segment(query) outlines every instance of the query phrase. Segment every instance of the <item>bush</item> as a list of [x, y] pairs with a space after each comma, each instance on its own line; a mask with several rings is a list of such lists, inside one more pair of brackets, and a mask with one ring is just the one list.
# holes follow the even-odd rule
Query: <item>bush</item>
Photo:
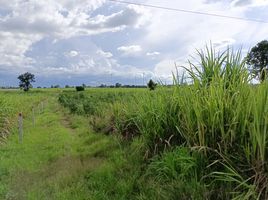
[[86, 89], [82, 86], [76, 86], [76, 91], [84, 91]]
[[151, 78], [147, 85], [150, 90], [155, 90], [155, 89], [157, 85], [157, 83], [155, 83]]

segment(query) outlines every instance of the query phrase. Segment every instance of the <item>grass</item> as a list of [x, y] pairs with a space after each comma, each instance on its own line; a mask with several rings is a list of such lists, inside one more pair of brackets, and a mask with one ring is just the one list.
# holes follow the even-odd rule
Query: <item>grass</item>
[[[192, 85], [182, 84], [183, 80], [173, 80], [177, 84], [172, 87], [159, 86], [155, 91], [140, 89], [88, 89], [82, 92], [76, 92], [71, 90], [35, 91], [26, 95], [18, 92], [7, 92], [0, 104], [0, 109], [9, 114], [7, 118], [14, 121], [16, 113], [25, 107], [25, 136], [23, 144], [18, 144], [15, 125], [9, 127], [10, 136], [0, 148], [0, 197], [4, 199], [92, 199], [96, 200], [109, 199], [220, 199], [268, 199], [267, 135], [268, 127], [268, 81], [256, 86], [249, 84], [250, 77], [240, 53], [228, 50], [219, 54], [210, 48], [198, 52], [200, 63], [191, 63], [188, 73], [193, 81]], [[45, 112], [38, 115], [34, 127], [29, 109], [28, 101], [36, 102], [36, 107], [46, 96], [48, 100]], [[55, 100], [58, 94], [58, 101], [64, 108], [60, 107]], [[23, 100], [18, 103], [12, 97]]]
[[[89, 127], [85, 121], [78, 116], [70, 118], [68, 115], [63, 115], [62, 111], [55, 102], [54, 96], [50, 96], [44, 112], [40, 114], [36, 114], [36, 123], [33, 125], [31, 116], [25, 116], [24, 121], [24, 136], [22, 144], [18, 143], [17, 130], [14, 128], [5, 144], [1, 145], [0, 150], [0, 198], [5, 199], [84, 199], [86, 193], [81, 192], [80, 189], [84, 174], [102, 165], [104, 161], [102, 157], [96, 155], [97, 152], [95, 148], [92, 148], [92, 156], [80, 153], [80, 148], [89, 148], [90, 145], [84, 144], [84, 141], [92, 137], [101, 144], [107, 138], [98, 138], [94, 135], [89, 133]], [[99, 154], [103, 148], [99, 146]], [[47, 92], [42, 95], [47, 96]], [[73, 184], [74, 180], [78, 181]]]
[[[0, 94], [0, 144], [5, 142], [10, 132], [10, 129], [15, 126], [16, 122], [16, 117], [18, 113], [22, 113], [25, 115], [30, 115], [32, 111], [32, 107], [34, 107], [38, 108], [39, 102], [40, 102], [45, 100], [45, 96], [43, 96], [39, 93], [35, 92], [31, 92], [26, 95], [23, 92], [19, 91], [2, 91]], [[33, 102], [29, 105], [28, 102]]]
[[[128, 163], [127, 154], [125, 147], [121, 145], [118, 139], [112, 136], [107, 136], [100, 134], [94, 134], [91, 128], [87, 117], [76, 115], [71, 115], [59, 106], [53, 94], [42, 92], [41, 97], [48, 96], [48, 101], [46, 104], [44, 112], [36, 113], [36, 117], [35, 124], [33, 124], [31, 113], [24, 116], [24, 136], [22, 144], [18, 143], [17, 128], [13, 128], [7, 140], [0, 148], [0, 199], [81, 199], [125, 199], [131, 194], [133, 185], [138, 172], [134, 171], [136, 169], [133, 164]], [[139, 163], [134, 164], [139, 168]]]
[[[173, 174], [183, 174], [180, 169], [168, 167], [164, 165], [154, 165], [150, 163], [167, 162], [164, 155], [167, 151], [172, 155], [170, 160], [183, 159], [182, 155], [176, 151], [176, 147], [186, 148], [190, 152], [188, 156], [189, 160], [196, 160], [196, 153], [200, 159], [196, 167], [199, 176], [190, 175], [185, 182], [177, 177], [174, 185], [169, 177], [170, 182], [166, 185], [158, 184], [157, 173], [151, 173], [149, 180], [152, 185], [159, 190], [158, 195], [163, 199], [168, 194], [178, 190], [176, 183], [185, 190], [165, 198], [167, 199], [188, 198], [195, 199], [198, 195], [205, 199], [266, 199], [268, 192], [267, 184], [268, 178], [267, 154], [268, 100], [268, 83], [264, 81], [261, 85], [255, 86], [249, 84], [250, 78], [244, 62], [241, 58], [241, 51], [235, 52], [229, 49], [221, 53], [217, 53], [211, 48], [206, 48], [204, 52], [199, 50], [198, 54], [200, 59], [200, 63], [190, 63], [191, 68], [187, 71], [193, 81], [192, 85], [180, 85], [181, 80], [175, 80], [176, 86], [172, 88], [159, 87], [156, 91], [143, 91], [137, 92], [125, 91], [124, 95], [117, 95], [115, 99], [102, 92], [103, 100], [94, 91], [83, 93], [83, 100], [76, 97], [82, 94], [68, 94], [64, 97], [74, 105], [80, 104], [81, 115], [88, 115], [93, 126], [99, 131], [112, 134], [117, 134], [127, 145], [131, 145], [134, 138], [140, 138], [144, 146], [140, 154], [144, 154], [145, 159], [138, 180], [142, 179], [151, 164], [161, 172], [163, 168], [171, 170]], [[154, 199], [158, 197], [150, 195], [154, 193], [138, 191], [134, 194], [142, 194], [141, 198]], [[89, 102], [97, 107], [98, 112], [86, 112], [85, 105]], [[140, 180], [141, 185], [135, 184], [136, 188], [141, 188], [148, 184]], [[160, 161], [150, 159], [160, 155]], [[71, 106], [62, 103], [72, 111]], [[194, 192], [194, 196], [188, 195]], [[88, 94], [92, 97], [87, 98]]]

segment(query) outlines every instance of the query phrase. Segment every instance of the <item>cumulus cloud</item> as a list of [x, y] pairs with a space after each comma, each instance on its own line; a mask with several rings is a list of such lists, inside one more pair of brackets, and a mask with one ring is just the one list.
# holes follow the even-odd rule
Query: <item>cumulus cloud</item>
[[77, 51], [73, 50], [72, 51], [66, 52], [65, 55], [67, 57], [75, 57], [79, 55], [79, 53]]
[[232, 6], [236, 6], [240, 7], [241, 5], [241, 7], [246, 6], [254, 7], [255, 6], [263, 6], [268, 5], [268, 1], [266, 0], [233, 0], [231, 3]]
[[132, 45], [128, 46], [121, 46], [116, 49], [121, 52], [122, 52], [123, 55], [128, 56], [132, 56], [136, 55], [142, 51], [142, 49], [140, 45]]
[[[0, 0], [0, 70], [16, 71], [24, 69], [30, 69], [34, 72], [44, 75], [68, 75], [63, 77], [86, 74], [84, 76], [96, 75], [100, 76], [111, 73], [128, 78], [145, 71], [148, 75], [169, 77], [174, 69], [174, 61], [180, 60], [179, 65], [183, 64], [197, 49], [203, 48], [205, 44], [212, 44], [218, 49], [222, 49], [229, 45], [240, 46], [247, 48], [251, 47], [261, 40], [267, 39], [268, 31], [265, 25], [229, 19], [176, 12], [159, 9], [153, 9], [140, 6], [109, 3], [105, 0], [79, 0], [75, 1], [65, 0], [41, 0], [37, 1], [31, 0], [26, 1], [18, 0]], [[268, 0], [228, 0], [224, 1], [216, 0], [158, 1], [147, 0], [143, 3], [175, 8], [248, 18], [254, 17], [266, 20], [268, 15], [264, 10], [268, 7]], [[54, 54], [49, 54], [52, 50]]]
[[153, 72], [154, 74], [154, 78], [168, 84], [172, 83], [173, 79], [173, 78], [172, 74], [176, 72], [176, 69], [174, 60], [162, 60], [161, 62], [157, 63], [155, 67], [154, 68]]
[[102, 50], [98, 50], [97, 53], [98, 54], [106, 58], [110, 58], [114, 56], [113, 55], [111, 52], [106, 52]]
[[29, 65], [32, 63], [34, 63], [34, 59], [31, 58], [24, 55], [33, 42], [34, 41], [35, 42], [41, 39], [41, 37], [37, 35], [33, 35], [31, 34], [27, 35], [23, 34], [16, 35], [12, 33], [6, 32], [1, 32], [0, 30], [0, 65], [6, 66], [10, 67], [8, 69], [15, 66], [22, 67]]
[[243, 6], [248, 5], [252, 3], [252, 0], [235, 0], [231, 2], [231, 5], [234, 6]]
[[[166, 10], [153, 9], [151, 10], [153, 17], [150, 24], [145, 27], [146, 33], [141, 36], [139, 41], [136, 38], [136, 42], [143, 44], [143, 49], [162, 49], [159, 63], [155, 63], [154, 71], [158, 74], [167, 74], [171, 71], [169, 67], [163, 67], [167, 65], [167, 60], [173, 63], [178, 59], [184, 59], [186, 62], [192, 55], [195, 56], [196, 49], [204, 48], [205, 45], [211, 43], [218, 49], [224, 49], [229, 45], [233, 45], [238, 48], [242, 46], [246, 49], [255, 44], [259, 41], [267, 38], [268, 30], [265, 25], [237, 20], [214, 17], [166, 11]], [[249, 18], [255, 9], [255, 15], [258, 14], [258, 18], [263, 19], [268, 16], [264, 10], [258, 10], [258, 8], [253, 8], [250, 10], [231, 6], [232, 1], [219, 1], [213, 0], [209, 1], [199, 0], [200, 1], [190, 0], [186, 1], [169, 1], [169, 5], [163, 2], [156, 3], [161, 6], [190, 10], [194, 10], [218, 14]], [[146, 0], [148, 4], [157, 4], [152, 0]], [[169, 64], [168, 66], [172, 66], [173, 69], [173, 64]]]
[[[62, 39], [68, 39], [73, 37], [94, 35], [109, 32], [115, 32], [120, 31], [128, 27], [135, 27], [140, 23], [139, 19], [144, 14], [135, 8], [130, 7], [122, 8], [120, 11], [109, 14], [103, 15], [92, 16], [92, 12], [104, 4], [106, 0], [79, 0], [75, 1], [63, 0], [56, 1], [52, 0], [42, 0], [36, 1], [32, 0], [26, 1], [14, 0], [6, 1], [0, 0], [1, 9], [0, 10], [0, 57], [2, 58], [0, 62], [1, 65], [9, 65], [16, 66], [30, 64], [34, 59], [26, 56], [26, 52], [30, 50], [31, 46], [37, 42], [47, 37], [54, 38], [54, 41], [58, 41]], [[70, 54], [71, 58], [74, 54]]]
[[268, 5], [268, 1], [266, 0], [228, 0], [224, 1], [220, 0], [207, 0], [204, 2], [211, 4], [216, 3], [231, 5], [233, 7], [255, 7]]
[[146, 55], [149, 56], [156, 56], [160, 55], [160, 52], [155, 51], [153, 52], [147, 52]]
[[16, 33], [38, 34], [45, 36], [49, 35], [58, 38], [69, 38], [75, 36], [97, 34], [105, 32], [112, 32], [121, 30], [129, 26], [135, 26], [142, 14], [131, 8], [126, 8], [118, 12], [107, 15], [98, 15], [91, 18], [90, 11], [100, 5], [99, 1], [90, 1], [90, 3], [86, 2], [78, 4], [70, 10], [68, 10], [69, 6], [65, 7], [66, 2], [61, 3], [56, 3], [56, 1], [51, 1], [48, 3], [42, 0], [39, 1], [29, 1], [22, 3], [17, 2], [17, 6], [14, 6], [12, 12], [4, 17], [0, 18], [0, 31]]
[[225, 49], [229, 46], [232, 46], [235, 42], [235, 40], [231, 38], [225, 38], [227, 39], [222, 38], [221, 40], [217, 40], [213, 41], [212, 45], [217, 49], [219, 49], [217, 50]]

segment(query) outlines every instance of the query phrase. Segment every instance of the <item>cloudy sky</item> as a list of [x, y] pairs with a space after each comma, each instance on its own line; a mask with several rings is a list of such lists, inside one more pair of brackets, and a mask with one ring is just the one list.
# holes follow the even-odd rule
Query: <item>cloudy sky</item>
[[[190, 56], [195, 54], [195, 49], [203, 48], [207, 44], [211, 42], [217, 49], [223, 49], [230, 44], [236, 48], [243, 47], [245, 53], [258, 42], [268, 38], [268, 24], [190, 14], [166, 10], [117, 3], [105, 0], [0, 0], [0, 85], [18, 85], [17, 76], [21, 73], [28, 71], [35, 74], [37, 81], [34, 86], [49, 86], [53, 84], [68, 85], [78, 85], [84, 83], [88, 85], [113, 84], [117, 82], [125, 84], [141, 84], [144, 76], [145, 81], [151, 78], [168, 81], [174, 68], [174, 62], [178, 65], [185, 65]], [[166, 0], [128, 0], [129, 2], [149, 4], [160, 6], [232, 16], [257, 19], [268, 21], [268, 0]]]

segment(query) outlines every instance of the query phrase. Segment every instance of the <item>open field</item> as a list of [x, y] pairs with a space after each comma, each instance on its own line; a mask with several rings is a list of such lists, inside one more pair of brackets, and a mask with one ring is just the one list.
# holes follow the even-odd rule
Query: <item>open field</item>
[[268, 200], [268, 0], [65, 0], [0, 0], [0, 200]]
[[[0, 91], [1, 126], [0, 169], [0, 199], [9, 199], [140, 199], [268, 199], [268, 193], [268, 90], [268, 81], [258, 85], [249, 85], [249, 75], [238, 54], [233, 56], [227, 52], [226, 56], [218, 57], [209, 54], [201, 57], [203, 71], [189, 71], [194, 84], [188, 85], [174, 78], [174, 87], [159, 86], [156, 90], [115, 88], [107, 89], [89, 88], [78, 93], [72, 89], [41, 89], [28, 92], [14, 91]], [[24, 117], [24, 136], [23, 143], [18, 143], [17, 112], [22, 112]]]

